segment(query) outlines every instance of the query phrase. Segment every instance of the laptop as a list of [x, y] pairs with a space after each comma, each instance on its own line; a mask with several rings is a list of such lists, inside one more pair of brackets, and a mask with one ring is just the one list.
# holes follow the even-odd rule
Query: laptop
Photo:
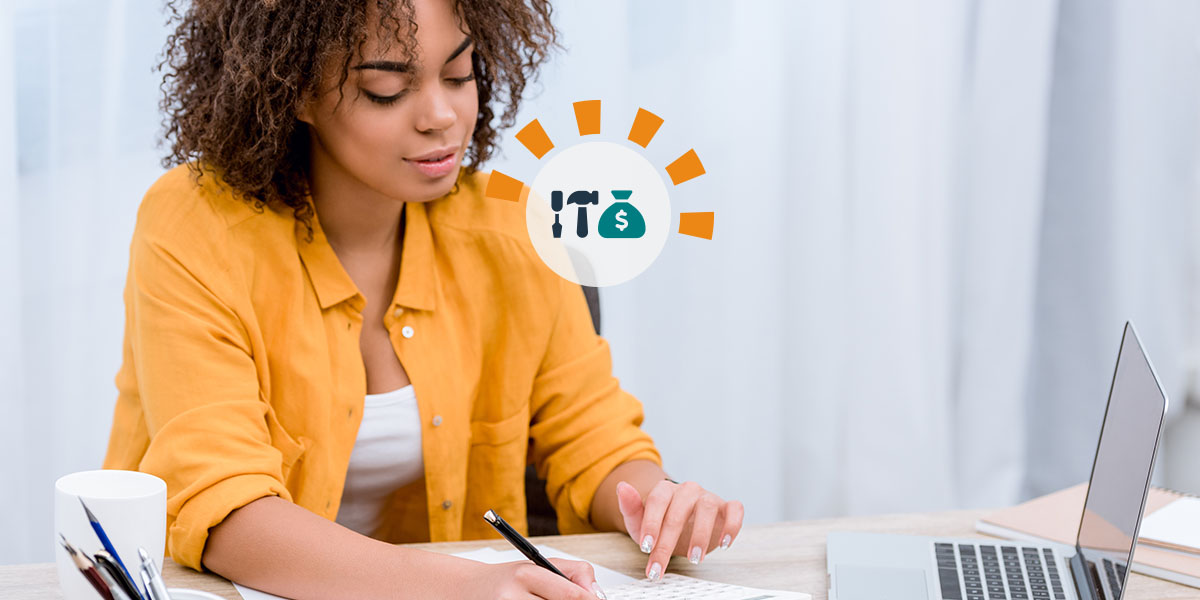
[[1150, 484], [1159, 438], [1168, 400], [1131, 323], [1126, 323], [1103, 421], [1082, 516], [1074, 546], [1039, 543], [1023, 543], [977, 538], [949, 538], [845, 532], [830, 533], [827, 539], [827, 562], [830, 600], [1119, 600], [1123, 593]]

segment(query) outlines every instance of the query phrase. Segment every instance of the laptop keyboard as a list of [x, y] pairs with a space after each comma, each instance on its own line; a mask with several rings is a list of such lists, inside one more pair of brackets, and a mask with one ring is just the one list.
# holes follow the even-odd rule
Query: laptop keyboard
[[1126, 568], [1124, 564], [1116, 563], [1108, 559], [1103, 559], [1102, 561], [1105, 573], [1107, 579], [1114, 598], [1120, 598], [1122, 593], [1121, 584], [1125, 579], [1126, 575]]
[[1065, 600], [1066, 596], [1052, 550], [1026, 547], [964, 544], [934, 543], [934, 550], [943, 600]]

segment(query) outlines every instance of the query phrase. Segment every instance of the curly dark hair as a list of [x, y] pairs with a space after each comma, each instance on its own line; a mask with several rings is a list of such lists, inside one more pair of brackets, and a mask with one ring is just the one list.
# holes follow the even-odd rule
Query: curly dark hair
[[[161, 83], [164, 136], [171, 152], [161, 160], [164, 168], [187, 163], [197, 181], [206, 169], [257, 209], [289, 207], [311, 234], [313, 209], [304, 197], [308, 194], [308, 133], [295, 116], [303, 95], [317, 93], [324, 76], [321, 65], [340, 64], [339, 89], [348, 77], [351, 60], [367, 41], [367, 0], [166, 0], [168, 24], [175, 28], [167, 40], [158, 69], [165, 72]], [[475, 43], [472, 58], [479, 105], [472, 141], [464, 162], [468, 170], [475, 170], [495, 152], [499, 130], [513, 125], [522, 93], [557, 42], [548, 0], [451, 0]], [[416, 26], [411, 0], [374, 0], [383, 29], [410, 55], [414, 50]], [[504, 106], [497, 120], [494, 102]]]

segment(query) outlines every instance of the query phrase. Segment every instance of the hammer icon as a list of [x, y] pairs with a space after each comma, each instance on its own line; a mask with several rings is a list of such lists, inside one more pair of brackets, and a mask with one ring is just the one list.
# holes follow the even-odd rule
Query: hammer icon
[[[590, 191], [579, 190], [571, 193], [566, 200], [567, 205], [575, 204], [579, 206], [577, 220], [577, 237], [582, 238], [587, 237], [588, 233], [587, 214], [586, 210], [588, 205], [593, 205], [598, 206], [599, 202], [599, 195], [597, 191]], [[563, 200], [561, 191], [553, 191], [551, 195], [551, 207], [556, 213], [563, 208]], [[556, 215], [556, 225], [557, 223], [557, 213]]]

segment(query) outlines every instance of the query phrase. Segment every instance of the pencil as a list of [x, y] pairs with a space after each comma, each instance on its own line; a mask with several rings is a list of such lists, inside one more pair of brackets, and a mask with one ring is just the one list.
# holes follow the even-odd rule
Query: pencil
[[72, 560], [79, 570], [100, 595], [105, 600], [114, 600], [114, 599], [102, 577], [98, 572], [94, 564], [83, 555], [77, 552], [73, 546], [68, 542], [64, 536], [60, 532], [60, 543], [68, 553]]

